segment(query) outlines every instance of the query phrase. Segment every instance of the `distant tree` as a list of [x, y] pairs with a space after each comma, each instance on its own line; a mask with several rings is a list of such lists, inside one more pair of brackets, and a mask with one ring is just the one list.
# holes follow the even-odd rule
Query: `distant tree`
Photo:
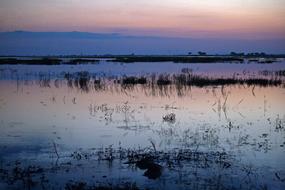
[[253, 52], [255, 53], [248, 53], [247, 56], [256, 57], [262, 57], [266, 56], [266, 53], [262, 52], [261, 53], [257, 52]]
[[199, 51], [198, 54], [198, 55], [203, 56], [208, 55], [206, 54], [208, 53]]
[[193, 52], [188, 52], [188, 55], [191, 55], [192, 53]]
[[233, 51], [229, 54], [232, 56], [244, 56], [245, 54], [243, 52], [239, 53], [233, 52]]

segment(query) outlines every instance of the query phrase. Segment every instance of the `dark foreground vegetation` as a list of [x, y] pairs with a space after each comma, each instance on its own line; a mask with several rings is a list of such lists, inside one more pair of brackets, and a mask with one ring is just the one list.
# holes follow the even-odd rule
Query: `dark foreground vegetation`
[[65, 185], [65, 190], [139, 190], [139, 189], [135, 183], [131, 183], [125, 182], [127, 183], [118, 184], [112, 185], [114, 184], [102, 185], [97, 185], [99, 186], [93, 185], [89, 185], [85, 182], [70, 182]]
[[[250, 185], [252, 189], [266, 189], [252, 181], [252, 177], [256, 177], [255, 168], [241, 163], [234, 156], [222, 151], [199, 151], [198, 148], [184, 148], [174, 149], [167, 151], [161, 151], [157, 150], [155, 145], [148, 147], [137, 149], [125, 149], [121, 147], [117, 149], [110, 147], [87, 150], [81, 150], [75, 151], [67, 155], [57, 151], [56, 144], [53, 152], [50, 153], [57, 157], [56, 163], [41, 165], [27, 165], [18, 161], [5, 164], [3, 161], [0, 167], [0, 182], [10, 187], [21, 187], [21, 189], [54, 189], [77, 190], [125, 190], [129, 189], [132, 190], [145, 189], [140, 185], [135, 183], [140, 180], [127, 179], [123, 179], [117, 182], [114, 181], [102, 182], [97, 183], [98, 177], [102, 179], [112, 179], [112, 176], [108, 176], [102, 173], [90, 180], [85, 180], [81, 178], [74, 180], [73, 177], [59, 179], [52, 177], [55, 175], [59, 176], [62, 175], [70, 176], [77, 175], [73, 172], [83, 169], [85, 171], [92, 170], [91, 174], [96, 172], [96, 167], [105, 163], [111, 168], [116, 165], [120, 165], [120, 167], [127, 167], [134, 172], [138, 172], [143, 171], [142, 178], [150, 180], [157, 180], [171, 174], [174, 176], [178, 175], [179, 171], [189, 171], [188, 177], [180, 177], [187, 181], [188, 187], [195, 187], [192, 189], [244, 189]], [[285, 182], [278, 171], [273, 174], [267, 174], [281, 183]], [[212, 170], [219, 171], [219, 174], [215, 173], [210, 173], [206, 177], [204, 173]], [[233, 185], [230, 180], [236, 180]], [[237, 173], [242, 177], [235, 177]], [[218, 179], [224, 179], [221, 181], [217, 182]], [[229, 181], [224, 180], [230, 178]]]
[[[141, 189], [135, 183], [130, 181], [115, 183], [103, 183], [98, 184], [90, 182], [80, 181], [66, 180], [61, 183], [62, 188], [56, 186], [59, 184], [53, 182], [52, 176], [58, 173], [69, 174], [77, 168], [79, 164], [83, 168], [88, 167], [92, 168], [98, 164], [105, 162], [111, 164], [109, 165], [119, 164], [133, 168], [144, 171], [143, 176], [146, 179], [154, 180], [159, 179], [166, 170], [175, 170], [179, 168], [181, 164], [189, 164], [204, 169], [219, 167], [226, 170], [230, 169], [234, 161], [232, 157], [224, 152], [204, 152], [196, 150], [186, 149], [177, 149], [167, 152], [156, 150], [156, 146], [139, 149], [124, 149], [121, 147], [115, 149], [111, 147], [103, 148], [87, 151], [76, 151], [68, 155], [63, 155], [60, 153], [56, 153], [58, 161], [63, 160], [65, 161], [60, 164], [42, 165], [43, 166], [33, 165], [26, 165], [17, 160], [15, 163], [2, 164], [0, 170], [0, 182], [7, 184], [10, 187], [21, 187], [21, 189], [36, 189], [57, 188], [69, 190], [95, 190], [99, 189], [110, 190], [125, 190], [129, 189], [134, 190]], [[110, 176], [103, 176], [104, 178], [108, 178]], [[89, 165], [92, 163], [92, 167]]]

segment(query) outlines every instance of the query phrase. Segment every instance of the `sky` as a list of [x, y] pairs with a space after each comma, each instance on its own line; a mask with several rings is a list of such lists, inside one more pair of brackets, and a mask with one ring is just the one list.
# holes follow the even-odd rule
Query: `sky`
[[[127, 54], [131, 53], [140, 54], [183, 54], [189, 52], [206, 51], [213, 54], [228, 53], [232, 51], [247, 52], [285, 53], [285, 0], [155, 0], [0, 0], [0, 55], [39, 55], [72, 54]], [[26, 31], [24, 32], [12, 32], [14, 31]]]
[[0, 31], [26, 30], [31, 31], [58, 31], [113, 32], [134, 35], [166, 36], [177, 37], [195, 37], [244, 38], [263, 38], [285, 38], [285, 0], [103, 0], [46, 0], [42, 1], [38, 0], [0, 0]]

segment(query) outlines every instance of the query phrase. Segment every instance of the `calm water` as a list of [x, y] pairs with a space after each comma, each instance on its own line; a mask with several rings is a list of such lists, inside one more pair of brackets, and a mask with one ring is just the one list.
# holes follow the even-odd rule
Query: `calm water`
[[[258, 74], [263, 70], [276, 71], [285, 69], [285, 62], [269, 64], [196, 64], [152, 63], [123, 64], [102, 62], [97, 65], [26, 66], [22, 65], [13, 66], [7, 65], [0, 66], [0, 167], [0, 188], [63, 189], [70, 180], [74, 182], [85, 181], [88, 185], [127, 182], [135, 183], [139, 188], [171, 189], [285, 189], [285, 90], [284, 86], [261, 87], [241, 85], [199, 87], [186, 87], [179, 89], [172, 85], [163, 88], [138, 85], [126, 88], [108, 81], [103, 88], [91, 87], [88, 91], [69, 85], [63, 77], [63, 72], [72, 72], [85, 71], [107, 78], [126, 75], [131, 76], [140, 76], [152, 73], [179, 73], [186, 68], [199, 75], [224, 77], [238, 75], [242, 77], [256, 76], [265, 77]], [[149, 179], [143, 175], [145, 171], [129, 164], [125, 164], [126, 160], [115, 157], [112, 161], [100, 160], [99, 150], [118, 152], [128, 150], [154, 152], [160, 155], [167, 154], [177, 157], [178, 152], [184, 150], [208, 154], [202, 159], [179, 160], [160, 158], [155, 162], [163, 167], [161, 175], [155, 179]], [[24, 180], [15, 178], [14, 167], [25, 168], [31, 166], [44, 168], [43, 172], [35, 172], [29, 177], [37, 184], [30, 186]], [[171, 113], [175, 114], [175, 120], [167, 121], [162, 118]], [[227, 156], [222, 161], [215, 157], [216, 153], [223, 153]], [[42, 77], [49, 79], [43, 83]]]
[[260, 71], [265, 71], [263, 70], [271, 71], [284, 70], [285, 66], [285, 60], [281, 59], [277, 62], [270, 64], [259, 64], [249, 63], [241, 64], [229, 63], [223, 64], [225, 63], [206, 64], [208, 63], [199, 64], [163, 62], [145, 63], [133, 63], [129, 64], [117, 63], [109, 62], [103, 59], [97, 64], [69, 65], [56, 65], [52, 66], [48, 65], [1, 65], [0, 70], [1, 78], [4, 79], [25, 79], [23, 80], [38, 78], [39, 75], [43, 75], [56, 78], [60, 77], [63, 72], [68, 73], [72, 73], [80, 71], [88, 71], [94, 74], [101, 76], [106, 76], [113, 77], [111, 76], [132, 75], [145, 75], [155, 73], [181, 73], [182, 69], [187, 69], [191, 70], [196, 74], [209, 76], [231, 76], [239, 74], [240, 75], [258, 75]]

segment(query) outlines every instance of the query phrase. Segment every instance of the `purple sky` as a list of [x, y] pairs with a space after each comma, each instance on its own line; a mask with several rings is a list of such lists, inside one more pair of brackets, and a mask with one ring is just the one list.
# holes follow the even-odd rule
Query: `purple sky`
[[0, 5], [0, 27], [1, 31], [25, 30], [34, 31], [73, 31], [96, 32], [118, 32], [133, 35], [144, 35], [186, 37], [219, 37], [223, 38], [227, 37], [244, 38], [285, 38], [285, 0], [195, 0], [191, 1], [187, 0], [107, 0], [46, 0], [42, 1], [36, 0], [1, 0]]
[[[123, 35], [138, 36], [174, 37], [176, 38], [207, 39], [219, 39], [222, 41], [230, 41], [236, 45], [228, 47], [233, 50], [239, 50], [241, 45], [244, 49], [251, 49], [250, 43], [255, 43], [256, 41], [263, 41], [263, 43], [256, 43], [257, 49], [263, 50], [258, 45], [268, 45], [268, 49], [273, 51], [284, 52], [284, 46], [272, 47], [276, 40], [285, 39], [285, 0], [177, 0], [83, 0], [1, 0], [0, 3], [0, 32], [14, 31], [19, 30], [39, 32], [63, 32], [76, 31], [98, 33], [119, 33]], [[4, 48], [8, 51], [12, 44], [5, 39]], [[209, 44], [209, 49], [217, 47], [213, 44]], [[96, 46], [106, 46], [101, 44], [96, 41]], [[187, 46], [186, 48], [190, 49], [194, 46]], [[248, 40], [256, 40], [253, 42], [248, 42]], [[225, 51], [220, 48], [220, 52]], [[263, 40], [267, 40], [266, 44]]]

